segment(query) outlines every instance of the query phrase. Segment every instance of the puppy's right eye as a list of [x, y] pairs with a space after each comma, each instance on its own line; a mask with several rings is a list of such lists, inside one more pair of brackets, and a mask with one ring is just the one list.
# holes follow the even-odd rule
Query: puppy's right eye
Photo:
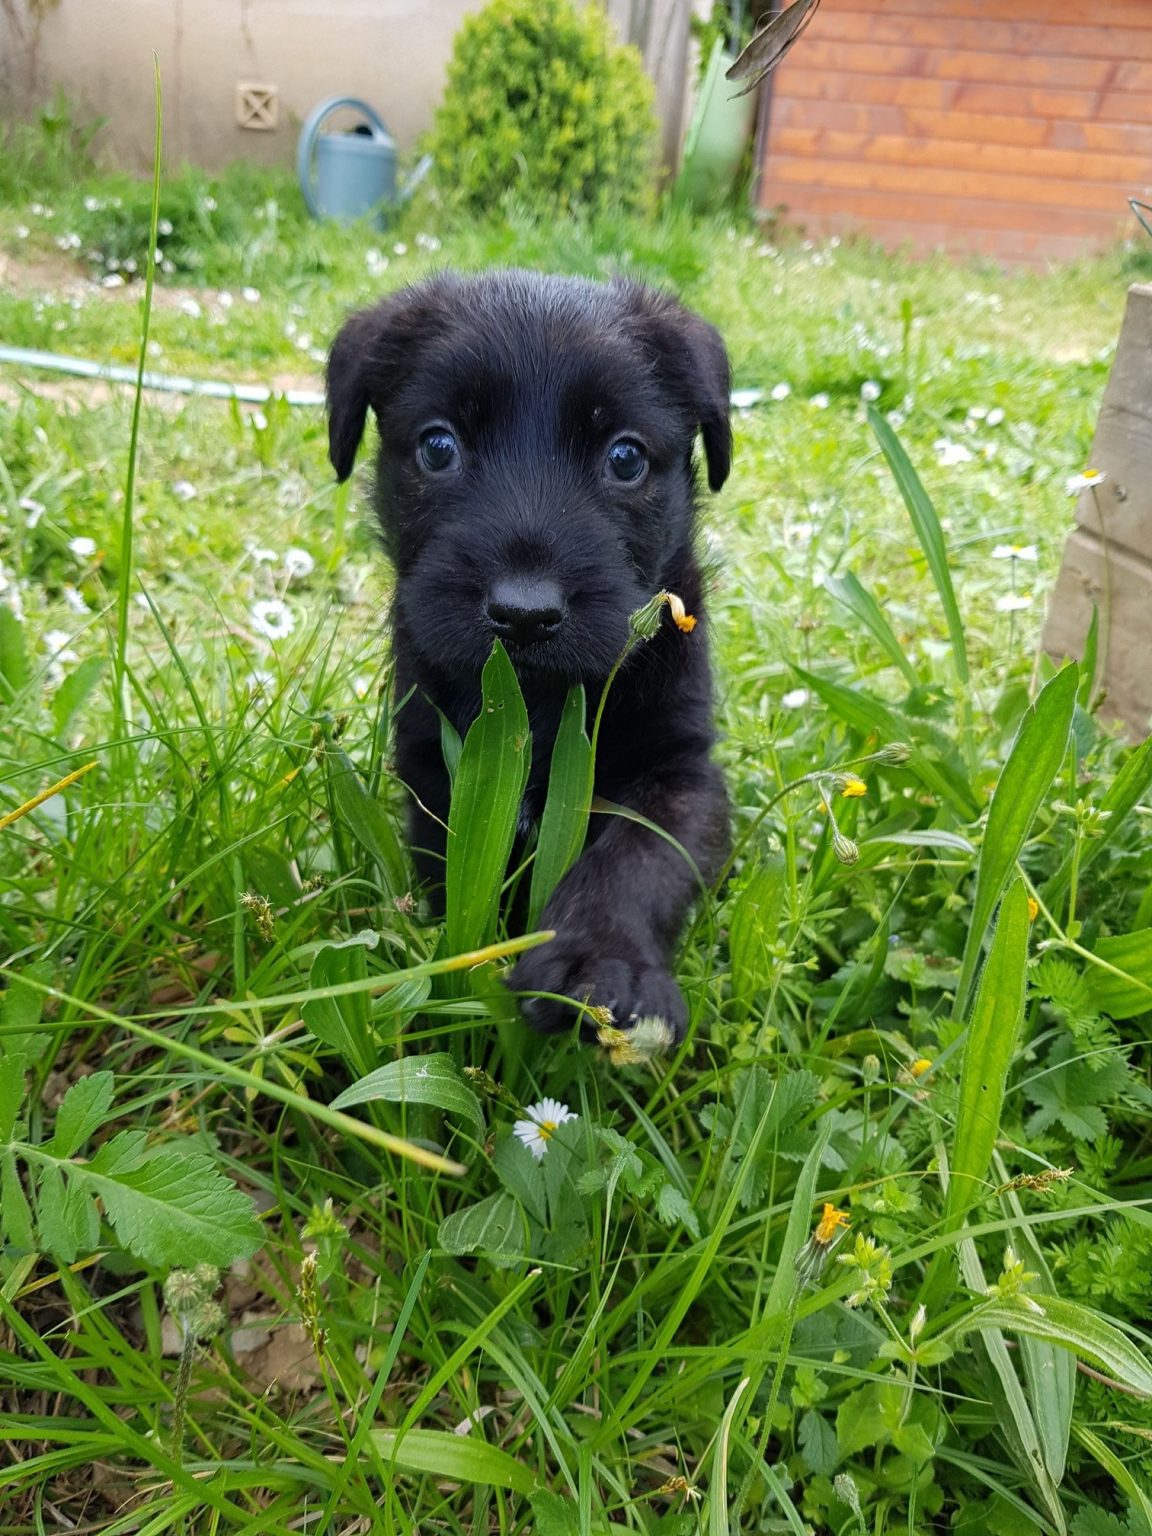
[[435, 427], [425, 431], [419, 439], [418, 456], [423, 468], [434, 473], [453, 468], [459, 459], [459, 449], [455, 436], [447, 428]]

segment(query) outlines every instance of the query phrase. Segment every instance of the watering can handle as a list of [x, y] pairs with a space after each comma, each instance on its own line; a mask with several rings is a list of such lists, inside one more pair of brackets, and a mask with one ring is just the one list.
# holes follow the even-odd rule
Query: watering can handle
[[314, 151], [321, 127], [328, 117], [338, 109], [344, 108], [356, 111], [366, 119], [377, 137], [390, 137], [385, 123], [376, 110], [362, 99], [348, 96], [333, 96], [319, 103], [308, 116], [302, 128], [297, 151], [297, 170], [299, 183], [308, 209], [317, 219], [323, 215], [316, 199], [313, 172]]

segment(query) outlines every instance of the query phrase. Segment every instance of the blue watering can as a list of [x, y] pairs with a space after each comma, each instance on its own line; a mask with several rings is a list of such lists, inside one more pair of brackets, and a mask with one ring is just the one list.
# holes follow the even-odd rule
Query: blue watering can
[[[347, 223], [373, 214], [373, 224], [382, 229], [388, 214], [410, 196], [431, 166], [431, 156], [425, 156], [411, 173], [402, 191], [398, 188], [396, 144], [379, 114], [362, 99], [337, 95], [317, 104], [303, 126], [298, 144], [297, 167], [300, 188], [310, 212], [319, 219], [334, 219]], [[365, 120], [352, 132], [321, 134], [321, 126], [338, 108], [355, 110]]]

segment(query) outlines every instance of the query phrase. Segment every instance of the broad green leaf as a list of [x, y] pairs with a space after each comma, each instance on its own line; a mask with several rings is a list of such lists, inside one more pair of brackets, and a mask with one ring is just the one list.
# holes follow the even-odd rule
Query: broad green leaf
[[884, 1442], [889, 1438], [890, 1430], [882, 1415], [878, 1384], [874, 1384], [856, 1390], [840, 1403], [836, 1417], [836, 1437], [841, 1456], [848, 1457], [870, 1447]]
[[77, 1182], [64, 1176], [64, 1167], [71, 1173], [77, 1165], [49, 1163], [40, 1168], [35, 1194], [39, 1247], [66, 1263], [74, 1261], [79, 1255], [91, 1253], [97, 1246], [99, 1238], [99, 1219], [95, 1205], [87, 1191]]
[[1005, 895], [967, 1029], [960, 1084], [960, 1096], [950, 1161], [950, 1174], [943, 1226], [945, 1231], [955, 1230], [973, 1204], [987, 1192], [988, 1176], [998, 1135], [1007, 1079], [1016, 1047], [1023, 1016], [1029, 923], [1027, 893], [1022, 880], [1017, 879]]
[[16, 1120], [26, 1093], [25, 1078], [28, 1065], [23, 1054], [0, 1055], [0, 1145], [7, 1144], [14, 1135]]
[[53, 718], [57, 737], [64, 738], [73, 719], [98, 684], [105, 669], [105, 659], [100, 656], [91, 656], [83, 660], [66, 675], [56, 690], [52, 700]]
[[[370, 996], [365, 990], [314, 999], [301, 1005], [301, 1015], [306, 1026], [316, 1038], [338, 1052], [352, 1070], [363, 1073], [378, 1056], [370, 1022]], [[363, 944], [345, 944], [338, 946], [325, 946], [314, 956], [309, 979], [309, 989], [320, 990], [343, 984], [366, 981], [368, 974], [366, 950]]]
[[[1117, 837], [1135, 807], [1152, 787], [1152, 737], [1149, 737], [1129, 755], [1101, 797], [1097, 808], [1102, 818], [1100, 834], [1083, 842], [1079, 852], [1079, 869], [1081, 876]], [[1042, 890], [1049, 907], [1064, 895], [1069, 885], [1073, 858], [1071, 851]]]
[[1119, 976], [1098, 966], [1089, 966], [1084, 973], [1092, 1006], [1097, 1011], [1117, 1020], [1133, 1018], [1152, 1010], [1152, 928], [1144, 928], [1128, 934], [1100, 938], [1092, 952], [1125, 975]]
[[201, 1153], [165, 1148], [143, 1154], [125, 1143], [123, 1134], [104, 1146], [88, 1164], [67, 1163], [68, 1178], [77, 1188], [99, 1197], [122, 1246], [151, 1266], [161, 1267], [206, 1262], [223, 1268], [255, 1252], [264, 1237], [249, 1197], [220, 1173], [211, 1159]]
[[941, 829], [926, 829], [861, 836], [857, 840], [861, 847], [890, 844], [900, 846], [938, 848], [948, 851], [969, 854], [976, 852], [972, 843], [960, 834]]
[[581, 1529], [580, 1510], [575, 1501], [547, 1490], [538, 1490], [531, 1495], [530, 1501], [533, 1517], [532, 1536], [587, 1536]]
[[780, 918], [786, 886], [786, 870], [783, 854], [771, 853], [747, 877], [729, 905], [729, 947], [732, 995], [747, 1008], [753, 1007], [757, 994], [770, 984], [773, 968], [771, 949], [777, 942]]
[[467, 733], [457, 770], [449, 818], [445, 884], [446, 909], [445, 952], [454, 954], [478, 949], [495, 937], [501, 891], [515, 836], [518, 814], [531, 762], [531, 740], [527, 713], [512, 665], [498, 640], [482, 674], [481, 711]]
[[547, 797], [542, 815], [532, 872], [528, 924], [529, 931], [536, 928], [546, 902], [581, 851], [585, 841], [594, 780], [593, 751], [586, 732], [586, 701], [583, 686], [571, 689], [565, 702], [552, 754]]
[[447, 1481], [505, 1488], [524, 1495], [532, 1494], [538, 1486], [533, 1472], [505, 1451], [478, 1438], [478, 1434], [458, 1435], [450, 1431], [412, 1429], [405, 1432], [380, 1429], [372, 1431], [372, 1439], [381, 1456], [402, 1472], [420, 1474]]
[[462, 1255], [481, 1251], [496, 1254], [521, 1253], [525, 1238], [525, 1224], [522, 1210], [513, 1196], [503, 1190], [452, 1214], [441, 1223], [438, 1234], [438, 1242], [449, 1254]]
[[462, 1077], [451, 1056], [446, 1053], [433, 1053], [426, 1055], [408, 1056], [378, 1068], [351, 1085], [332, 1101], [332, 1108], [342, 1109], [374, 1100], [402, 1103], [430, 1105], [465, 1117], [483, 1131], [484, 1121], [478, 1098]]
[[801, 1456], [809, 1470], [816, 1474], [831, 1475], [839, 1460], [839, 1450], [836, 1430], [830, 1422], [814, 1409], [808, 1409], [801, 1418], [798, 1428], [798, 1442]]
[[78, 1079], [69, 1087], [57, 1113], [53, 1138], [45, 1149], [62, 1159], [71, 1158], [106, 1120], [113, 1096], [114, 1074], [110, 1071], [102, 1071]]
[[[1063, 1536], [1067, 1528], [1063, 1505], [1056, 1482], [1046, 1462], [1040, 1433], [1003, 1332], [991, 1326], [974, 1333], [972, 1341], [984, 1366], [984, 1387], [1006, 1445], [1017, 1466], [1034, 1487], [1056, 1532]], [[967, 1236], [959, 1242], [958, 1253], [961, 1276], [967, 1288], [978, 1296], [987, 1293], [987, 1281], [974, 1241]], [[929, 1342], [948, 1343], [947, 1330]]]
[[1001, 896], [1015, 868], [1037, 814], [1065, 757], [1078, 678], [1076, 664], [1070, 664], [1049, 681], [1026, 713], [991, 799], [981, 846], [972, 911], [952, 1017], [961, 1018], [967, 1005], [981, 949]]
[[849, 572], [841, 576], [825, 576], [824, 588], [854, 615], [874, 637], [889, 660], [902, 673], [911, 688], [920, 686], [920, 678], [908, 658], [905, 647], [901, 645], [876, 601], [853, 573]]
[[410, 884], [405, 854], [395, 819], [385, 804], [371, 795], [348, 755], [335, 743], [327, 742], [325, 756], [335, 812], [378, 867], [385, 894], [391, 897], [405, 894]]
[[7, 976], [4, 990], [0, 992], [0, 1051], [9, 1054], [23, 1054], [30, 1060], [35, 1060], [46, 1037], [38, 1032], [42, 1017], [45, 997], [42, 987], [50, 984], [53, 979], [53, 969], [50, 963], [37, 962], [24, 968], [20, 975]]
[[1053, 1296], [1023, 1293], [982, 1303], [943, 1334], [950, 1340], [975, 1330], [990, 1327], [1034, 1336], [1070, 1350], [1136, 1393], [1152, 1398], [1152, 1338], [1141, 1337], [1142, 1348], [1101, 1314], [1088, 1307]]
[[869, 404], [867, 408], [868, 421], [888, 462], [911, 518], [917, 536], [925, 555], [942, 604], [950, 638], [957, 675], [962, 685], [967, 685], [969, 676], [964, 627], [956, 600], [948, 565], [945, 539], [933, 504], [898, 438], [882, 414]]
[[0, 1149], [0, 1236], [15, 1248], [30, 1252], [35, 1251], [36, 1245], [31, 1212], [21, 1181], [14, 1153], [10, 1148]]

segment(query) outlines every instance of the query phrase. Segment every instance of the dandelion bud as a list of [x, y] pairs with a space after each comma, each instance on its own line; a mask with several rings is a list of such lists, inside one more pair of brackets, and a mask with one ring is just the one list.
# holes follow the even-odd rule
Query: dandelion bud
[[856, 864], [860, 855], [859, 847], [853, 840], [843, 835], [838, 828], [833, 830], [833, 850], [836, 857], [843, 865], [850, 866]]
[[864, 1084], [869, 1086], [878, 1080], [881, 1072], [881, 1062], [877, 1055], [870, 1053], [863, 1058], [861, 1065], [861, 1074]]
[[652, 639], [658, 631], [664, 606], [668, 599], [668, 594], [661, 590], [643, 606], [631, 614], [629, 621], [630, 629], [634, 637], [646, 641]]
[[205, 1341], [215, 1336], [225, 1325], [226, 1315], [222, 1306], [213, 1301], [203, 1301], [182, 1319], [186, 1333], [194, 1338]]
[[890, 743], [873, 755], [873, 760], [880, 763], [896, 766], [909, 762], [913, 752], [905, 743]]

